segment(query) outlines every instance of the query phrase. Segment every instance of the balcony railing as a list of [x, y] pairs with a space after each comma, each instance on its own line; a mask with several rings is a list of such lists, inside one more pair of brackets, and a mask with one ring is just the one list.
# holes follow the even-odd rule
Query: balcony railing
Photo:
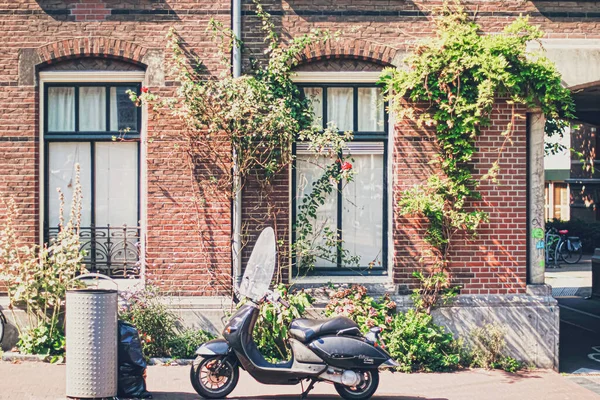
[[[93, 272], [98, 272], [114, 278], [134, 278], [139, 277], [140, 271], [140, 227], [117, 226], [119, 227], [109, 225], [101, 227], [81, 227], [80, 231], [81, 249], [85, 250], [84, 262], [87, 269]], [[58, 235], [59, 228], [46, 228], [45, 237], [47, 242]]]

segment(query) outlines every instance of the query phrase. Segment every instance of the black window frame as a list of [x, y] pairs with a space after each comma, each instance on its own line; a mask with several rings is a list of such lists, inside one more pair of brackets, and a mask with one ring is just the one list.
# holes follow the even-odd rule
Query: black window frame
[[[137, 129], [124, 132], [110, 130], [111, 109], [110, 104], [110, 87], [123, 87], [134, 88], [137, 94], [141, 95], [142, 82], [101, 82], [87, 81], [85, 82], [54, 82], [44, 83], [43, 92], [43, 122], [44, 180], [44, 198], [43, 223], [44, 241], [48, 242], [51, 236], [51, 230], [57, 231], [58, 227], [51, 227], [49, 215], [50, 194], [49, 181], [49, 151], [50, 143], [71, 142], [90, 143], [90, 167], [91, 171], [90, 206], [90, 240], [92, 248], [91, 255], [92, 271], [96, 265], [96, 258], [93, 237], [102, 230], [106, 230], [106, 234], [110, 241], [110, 229], [123, 229], [123, 236], [135, 229], [139, 239], [141, 231], [140, 225], [141, 213], [141, 148], [140, 133], [142, 129], [142, 112], [140, 107], [136, 107], [136, 115]], [[137, 213], [136, 217], [137, 223], [135, 227], [120, 228], [96, 226], [96, 211], [95, 207], [96, 197], [96, 173], [95, 144], [101, 142], [115, 142], [116, 136], [116, 142], [123, 140], [137, 143], [137, 165], [138, 169], [137, 192]], [[106, 91], [105, 99], [106, 103], [106, 131], [79, 131], [79, 91], [80, 87], [104, 87]], [[51, 87], [74, 88], [74, 103], [75, 107], [74, 114], [74, 131], [60, 132], [48, 132], [49, 91]], [[139, 269], [136, 275], [140, 275]], [[110, 269], [110, 260], [108, 264]]]
[[[381, 266], [375, 266], [371, 267], [362, 265], [357, 268], [350, 268], [342, 266], [341, 251], [337, 248], [337, 267], [321, 267], [308, 269], [300, 269], [297, 264], [296, 254], [292, 254], [292, 273], [294, 277], [307, 275], [326, 276], [351, 276], [374, 275], [388, 275], [388, 221], [389, 217], [388, 202], [388, 157], [389, 123], [388, 102], [384, 100], [383, 131], [358, 131], [358, 88], [377, 88], [382, 89], [380, 85], [373, 83], [314, 82], [297, 84], [303, 96], [303, 88], [322, 88], [322, 129], [326, 128], [328, 120], [327, 109], [328, 105], [327, 88], [353, 88], [353, 142], [379, 142], [383, 144], [383, 198], [382, 245]], [[291, 207], [292, 221], [292, 243], [296, 242], [296, 237], [297, 179], [296, 158], [295, 156], [292, 165], [291, 183], [292, 187], [292, 203]], [[343, 241], [343, 230], [342, 221], [343, 217], [342, 182], [338, 183], [337, 202], [336, 229]], [[296, 154], [296, 142], [292, 146], [294, 157]]]

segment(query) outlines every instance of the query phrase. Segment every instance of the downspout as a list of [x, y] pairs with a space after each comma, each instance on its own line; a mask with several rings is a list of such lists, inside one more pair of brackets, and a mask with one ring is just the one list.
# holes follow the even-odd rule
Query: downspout
[[[241, 182], [237, 160], [237, 155], [235, 149], [233, 149], [233, 207], [232, 226], [233, 230], [232, 235], [232, 256], [233, 272], [235, 276], [234, 286], [238, 287], [242, 277], [241, 246], [242, 214], [242, 203]], [[232, 29], [234, 37], [234, 41], [232, 49], [232, 60], [233, 78], [241, 77], [241, 67], [242, 63], [240, 43], [241, 39], [241, 0], [232, 0]]]

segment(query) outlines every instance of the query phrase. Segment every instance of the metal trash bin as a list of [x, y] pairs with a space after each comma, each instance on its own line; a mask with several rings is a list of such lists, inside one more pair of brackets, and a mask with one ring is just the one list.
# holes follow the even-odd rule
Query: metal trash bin
[[592, 296], [596, 297], [600, 297], [600, 248], [596, 248], [593, 256], [592, 257]]
[[115, 281], [102, 274], [91, 273], [82, 275], [75, 279], [99, 278], [107, 280], [115, 284], [115, 289], [101, 289], [97, 281], [96, 288], [88, 287], [81, 289], [68, 290], [66, 296], [66, 396], [74, 398], [108, 398], [117, 396], [118, 374], [118, 292]]

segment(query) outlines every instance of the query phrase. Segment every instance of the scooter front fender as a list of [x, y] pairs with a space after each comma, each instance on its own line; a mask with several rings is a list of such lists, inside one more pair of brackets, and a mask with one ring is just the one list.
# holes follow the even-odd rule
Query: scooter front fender
[[197, 355], [203, 356], [226, 355], [230, 353], [230, 348], [229, 344], [226, 340], [222, 339], [215, 339], [205, 343], [198, 348], [195, 353]]

